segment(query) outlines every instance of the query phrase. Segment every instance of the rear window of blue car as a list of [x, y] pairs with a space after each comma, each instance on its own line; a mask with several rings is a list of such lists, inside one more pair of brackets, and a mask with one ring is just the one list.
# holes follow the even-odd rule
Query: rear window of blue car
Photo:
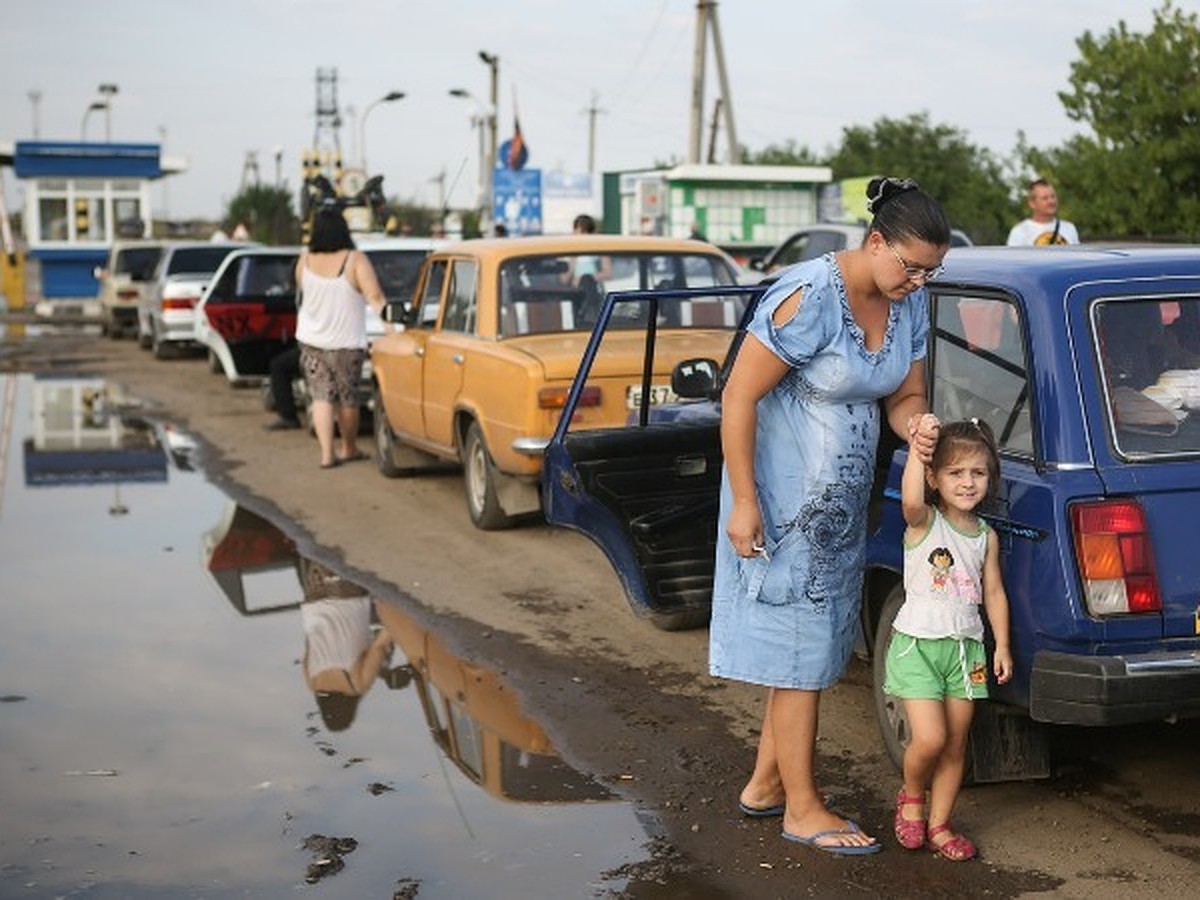
[[1103, 375], [1113, 444], [1126, 459], [1200, 454], [1200, 297], [1183, 296], [1178, 298], [1125, 299], [1096, 302], [1091, 312], [1100, 369]]

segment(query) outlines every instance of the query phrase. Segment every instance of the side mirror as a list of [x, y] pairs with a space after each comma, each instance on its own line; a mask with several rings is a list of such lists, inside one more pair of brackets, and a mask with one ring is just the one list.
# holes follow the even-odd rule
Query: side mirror
[[404, 325], [410, 323], [412, 316], [412, 305], [406, 301], [400, 300], [390, 301], [385, 303], [382, 312], [381, 317], [384, 322], [396, 325]]
[[765, 271], [765, 257], [751, 257], [747, 264], [749, 268], [755, 271]]
[[680, 399], [714, 399], [716, 394], [720, 368], [716, 361], [708, 358], [691, 358], [678, 363], [671, 372], [671, 389]]

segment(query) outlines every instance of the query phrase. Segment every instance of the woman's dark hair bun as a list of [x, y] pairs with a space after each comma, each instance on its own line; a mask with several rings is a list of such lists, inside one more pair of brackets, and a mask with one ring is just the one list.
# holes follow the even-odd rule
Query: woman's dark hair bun
[[882, 206], [895, 197], [906, 192], [919, 189], [919, 184], [912, 178], [896, 178], [891, 176], [871, 179], [867, 187], [867, 209], [872, 215], [876, 215]]

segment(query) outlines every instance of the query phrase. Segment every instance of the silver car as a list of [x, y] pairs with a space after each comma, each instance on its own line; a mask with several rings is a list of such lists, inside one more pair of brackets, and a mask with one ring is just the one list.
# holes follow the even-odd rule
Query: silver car
[[139, 345], [144, 349], [152, 349], [157, 358], [165, 358], [180, 350], [196, 347], [195, 306], [214, 273], [230, 253], [248, 245], [244, 243], [178, 242], [166, 246], [147, 291], [139, 302], [137, 321]]

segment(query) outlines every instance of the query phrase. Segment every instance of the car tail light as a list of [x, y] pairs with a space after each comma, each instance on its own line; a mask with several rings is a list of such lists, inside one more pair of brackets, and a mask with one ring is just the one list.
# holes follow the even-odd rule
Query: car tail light
[[1070, 511], [1077, 557], [1089, 613], [1099, 616], [1132, 613], [1152, 613], [1162, 611], [1162, 602], [1153, 565], [1153, 554], [1142, 508], [1135, 500], [1123, 499], [1073, 505]]
[[[539, 390], [538, 397], [539, 408], [546, 409], [561, 409], [565, 406], [569, 390], [568, 388], [548, 387]], [[592, 407], [599, 406], [601, 402], [601, 388], [594, 386], [585, 386], [580, 395], [577, 405], [579, 407]]]
[[137, 299], [138, 295], [138, 291], [135, 289], [122, 289], [117, 291], [117, 298], [124, 300], [130, 300]]
[[175, 298], [163, 298], [161, 306], [164, 310], [175, 309], [193, 309], [199, 298], [197, 297], [177, 297]]

